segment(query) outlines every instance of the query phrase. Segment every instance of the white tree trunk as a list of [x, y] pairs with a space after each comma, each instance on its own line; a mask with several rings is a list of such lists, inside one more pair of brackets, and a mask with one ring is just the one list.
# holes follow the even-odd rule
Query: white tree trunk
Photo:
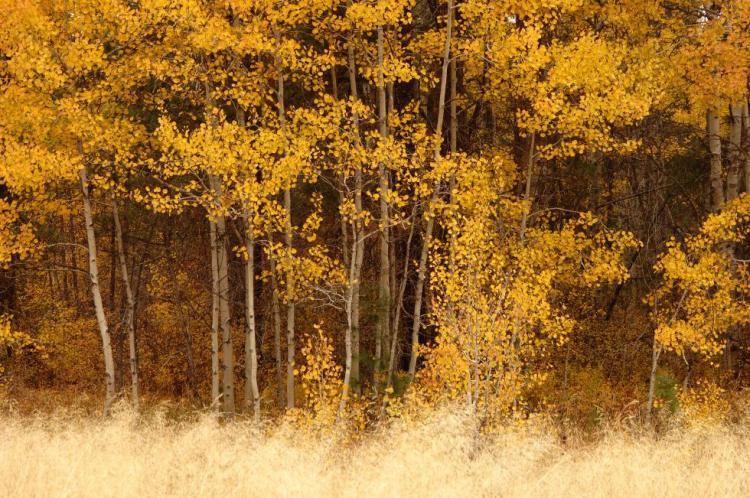
[[[275, 255], [270, 253], [271, 281], [273, 322], [274, 332], [274, 351], [277, 379], [277, 391], [278, 405], [281, 409], [285, 404], [285, 390], [283, 364], [281, 349], [281, 318], [278, 289], [278, 284]], [[273, 238], [269, 232], [269, 242], [273, 245]]]
[[[374, 377], [373, 382], [377, 388], [377, 377], [382, 367], [383, 355], [383, 344], [387, 344], [390, 331], [391, 296], [389, 238], [389, 212], [388, 199], [389, 183], [388, 172], [384, 163], [378, 163], [379, 172], [379, 204], [380, 212], [379, 245], [378, 319], [378, 324], [376, 340]], [[381, 140], [385, 141], [388, 135], [388, 113], [383, 66], [384, 62], [384, 39], [383, 27], [379, 26], [377, 31], [378, 83], [379, 131]]]
[[247, 410], [252, 407], [255, 421], [260, 422], [260, 398], [257, 379], [257, 364], [255, 310], [255, 300], [254, 244], [254, 236], [251, 216], [246, 211], [243, 215], [246, 231], [245, 240], [247, 255], [247, 260], [245, 264], [246, 294], [246, 326], [245, 349], [246, 358], [245, 369], [245, 401]]
[[[354, 231], [352, 243], [351, 268], [348, 284], [351, 290], [351, 295], [349, 300], [350, 312], [350, 325], [351, 346], [348, 350], [347, 358], [351, 363], [349, 380], [346, 385], [347, 390], [353, 387], [359, 389], [360, 373], [360, 333], [359, 329], [360, 313], [360, 282], [364, 248], [364, 240], [361, 223], [361, 216], [363, 208], [362, 199], [363, 180], [361, 165], [358, 165], [355, 174], [355, 213], [357, 220], [353, 223]], [[359, 100], [356, 76], [356, 67], [353, 40], [347, 46], [348, 60], [348, 72], [351, 98], [355, 102]], [[355, 147], [361, 148], [359, 116], [355, 110], [352, 115], [352, 119], [355, 132]]]
[[109, 416], [115, 393], [114, 381], [115, 377], [115, 367], [113, 358], [110, 334], [100, 289], [97, 256], [97, 249], [87, 171], [85, 164], [79, 171], [80, 184], [82, 193], [87, 241], [89, 266], [89, 274], [92, 294], [99, 331], [101, 336], [105, 368], [105, 401], [104, 414]]
[[742, 151], [742, 121], [743, 107], [742, 103], [738, 103], [731, 106], [731, 117], [730, 138], [728, 156], [727, 187], [726, 188], [726, 203], [737, 197], [739, 191], [740, 177], [742, 170], [742, 160], [743, 156]]
[[352, 243], [356, 248], [352, 255], [352, 259], [353, 271], [350, 277], [350, 284], [352, 288], [351, 303], [351, 326], [352, 330], [351, 339], [351, 352], [352, 360], [351, 383], [354, 389], [358, 392], [360, 388], [360, 312], [361, 274], [363, 264], [364, 248], [364, 238], [361, 218], [359, 215], [363, 212], [362, 196], [363, 184], [362, 169], [358, 166], [355, 176], [355, 208], [357, 215], [357, 220], [354, 225], [355, 227], [355, 232]]
[[[413, 317], [411, 339], [411, 353], [408, 374], [413, 381], [415, 375], [419, 349], [419, 334], [421, 327], [422, 302], [423, 298], [429, 252], [434, 226], [434, 217], [429, 206], [425, 217], [427, 217], [423, 240], [423, 245], [420, 255], [415, 293], [414, 312]], [[430, 206], [434, 203], [437, 197], [434, 193], [430, 201]]]
[[709, 109], [707, 112], [707, 131], [711, 158], [710, 163], [711, 206], [712, 210], [717, 211], [723, 207], [724, 203], [724, 194], [723, 181], [721, 141], [720, 134], [720, 118], [715, 112]]
[[358, 252], [359, 247], [357, 234], [359, 233], [356, 220], [351, 223], [353, 235], [353, 240], [351, 250], [351, 258], [348, 273], [348, 279], [345, 300], [345, 310], [347, 326], [345, 336], [345, 362], [343, 388], [342, 396], [340, 401], [337, 419], [342, 414], [346, 406], [351, 391], [353, 360], [353, 341], [355, 312], [353, 306], [355, 299], [355, 276], [357, 271], [356, 266], [359, 259]]
[[[235, 411], [234, 374], [234, 357], [232, 337], [230, 306], [230, 296], [226, 224], [224, 214], [219, 214], [216, 218], [217, 260], [219, 292], [219, 319], [221, 331], [222, 351], [222, 406], [223, 412], [232, 415]], [[216, 202], [220, 202], [222, 195], [222, 185], [220, 177], [212, 176], [211, 181]]]
[[[295, 310], [296, 306], [295, 297], [295, 274], [291, 270], [287, 276], [287, 404], [287, 409], [295, 408], [295, 380], [294, 376], [295, 364]], [[276, 48], [274, 60], [277, 75], [277, 101], [279, 122], [283, 130], [286, 126], [285, 101], [285, 90], [284, 73], [279, 53], [280, 37], [279, 31], [274, 32]], [[284, 207], [286, 214], [285, 241], [289, 254], [289, 258], [293, 258], [292, 194], [291, 190], [293, 181], [290, 181], [284, 192]]]
[[[292, 410], [295, 406], [295, 380], [294, 376], [295, 366], [295, 357], [296, 353], [295, 348], [295, 283], [292, 269], [287, 276], [287, 290], [288, 294], [287, 299], [287, 329], [286, 333], [287, 345], [287, 408]], [[293, 258], [293, 236], [291, 219], [292, 215], [291, 191], [288, 187], [284, 193], [284, 202], [287, 218], [285, 233], [285, 242], [290, 254], [288, 257]]]
[[219, 323], [220, 319], [219, 315], [220, 311], [219, 306], [219, 283], [218, 260], [218, 242], [216, 232], [216, 224], [210, 220], [211, 271], [212, 279], [212, 305], [211, 338], [211, 406], [214, 411], [218, 411], [220, 400], [220, 383], [219, 342]]
[[120, 222], [118, 205], [115, 197], [113, 196], [112, 203], [117, 249], [126, 299], [126, 307], [125, 324], [128, 336], [129, 352], [129, 362], [131, 374], [131, 395], [133, 407], [136, 412], [140, 410], [139, 401], [139, 379], [137, 346], [135, 332], [135, 300], [130, 281], [130, 276], [128, 271], [123, 239], [122, 227]]
[[[416, 223], [412, 223], [406, 245], [406, 252], [404, 256], [403, 273], [398, 292], [397, 299], [395, 303], [395, 310], [393, 322], [393, 328], [391, 340], [389, 362], [387, 374], [387, 387], [393, 387], [393, 378], [396, 366], [397, 349], [400, 326], [400, 322], [401, 312], [403, 305], [406, 286], [408, 279], [411, 247]], [[414, 217], [416, 213], [416, 205], [412, 215]]]
[[[419, 345], [419, 333], [421, 326], [421, 319], [424, 283], [426, 277], [428, 257], [434, 228], [434, 219], [433, 206], [438, 197], [439, 185], [436, 185], [425, 214], [426, 218], [426, 224], [419, 264], [417, 285], [415, 290], [414, 319], [412, 329], [411, 354], [408, 374], [412, 380], [415, 376]], [[440, 90], [436, 131], [441, 136], [445, 112], [445, 98], [447, 90], [448, 71], [450, 62], [450, 54], [452, 38], [452, 32], [454, 13], [454, 0], [448, 0], [447, 13], [447, 20], [440, 85]], [[440, 159], [441, 142], [438, 141], [434, 152], [435, 162]]]

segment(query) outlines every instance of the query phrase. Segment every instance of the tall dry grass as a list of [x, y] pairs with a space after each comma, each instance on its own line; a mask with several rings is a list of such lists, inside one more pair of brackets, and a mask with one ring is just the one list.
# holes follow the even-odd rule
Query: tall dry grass
[[563, 446], [543, 431], [511, 430], [490, 440], [478, 440], [468, 418], [442, 412], [418, 424], [396, 426], [362, 438], [359, 442], [344, 444], [283, 425], [261, 431], [246, 422], [220, 424], [207, 417], [190, 423], [171, 423], [158, 416], [138, 422], [125, 412], [105, 421], [81, 417], [34, 418], [6, 416], [0, 418], [0, 497], [130, 497], [161, 496], [189, 497], [358, 496], [511, 496], [675, 496], [750, 496], [750, 431], [739, 426], [707, 426], [675, 431], [659, 438], [613, 432], [592, 443], [574, 443]]

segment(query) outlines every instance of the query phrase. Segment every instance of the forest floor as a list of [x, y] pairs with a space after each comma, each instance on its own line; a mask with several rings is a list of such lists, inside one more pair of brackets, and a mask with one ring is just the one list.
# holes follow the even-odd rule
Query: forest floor
[[399, 424], [361, 437], [357, 442], [334, 442], [330, 435], [313, 434], [283, 424], [261, 429], [245, 421], [218, 423], [208, 415], [177, 423], [157, 414], [138, 420], [123, 409], [107, 420], [73, 413], [52, 416], [0, 415], [0, 497], [130, 497], [163, 496], [185, 497], [302, 496], [308, 497], [379, 496], [530, 496], [622, 496], [697, 497], [750, 496], [750, 432], [746, 424], [693, 426], [665, 431], [659, 435], [623, 430], [604, 430], [595, 438], [562, 441], [547, 431], [526, 427], [509, 429], [491, 438], [478, 439], [467, 418], [440, 412], [419, 423]]

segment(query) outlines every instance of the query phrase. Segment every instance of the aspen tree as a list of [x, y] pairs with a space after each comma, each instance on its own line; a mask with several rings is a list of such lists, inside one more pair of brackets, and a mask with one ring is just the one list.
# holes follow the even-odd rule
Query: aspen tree
[[131, 375], [131, 401], [136, 412], [140, 411], [139, 391], [138, 356], [135, 329], [135, 308], [136, 304], [132, 289], [124, 247], [122, 227], [121, 225], [117, 200], [113, 194], [112, 203], [113, 219], [114, 223], [118, 257], [123, 285], [125, 289], [126, 307], [124, 322], [127, 330], [128, 338], [129, 363]]
[[82, 195], [88, 255], [90, 286], [103, 350], [105, 370], [105, 385], [106, 389], [104, 411], [105, 415], [109, 415], [115, 394], [115, 370], [110, 333], [99, 284], [99, 269], [97, 257], [97, 247], [87, 168], [84, 163], [79, 171], [80, 185]]
[[[347, 306], [347, 355], [345, 371], [344, 390], [344, 399], [353, 386], [358, 389], [360, 380], [360, 300], [361, 274], [364, 255], [363, 210], [362, 198], [363, 182], [362, 166], [359, 159], [355, 159], [354, 185], [354, 211], [352, 223], [352, 239], [351, 243]], [[355, 150], [361, 150], [360, 127], [359, 111], [356, 106], [359, 101], [357, 82], [357, 74], [354, 50], [352, 38], [347, 45], [347, 55], [350, 96], [353, 103], [352, 116]], [[350, 7], [352, 2], [347, 2]]]
[[740, 181], [743, 168], [742, 159], [742, 119], [743, 107], [741, 103], [736, 103], [731, 106], [730, 113], [730, 133], [726, 187], [726, 201], [729, 202], [738, 196]]
[[[391, 388], [393, 385], [393, 377], [395, 373], [398, 341], [398, 332], [400, 328], [401, 309], [407, 285], [408, 279], [412, 240], [415, 232], [416, 223], [412, 220], [410, 227], [408, 238], [406, 244], [406, 251], [404, 255], [404, 263], [402, 279], [399, 285], [398, 295], [396, 301], [396, 310], [394, 314], [393, 329], [391, 340], [388, 370], [387, 375], [387, 387]], [[413, 220], [416, 216], [416, 205], [412, 215]]]
[[722, 160], [722, 155], [720, 125], [720, 117], [714, 110], [708, 109], [706, 113], [707, 132], [709, 144], [710, 156], [710, 177], [711, 199], [711, 206], [712, 210], [717, 211], [723, 207], [725, 200]]
[[[277, 392], [279, 407], [286, 406], [286, 389], [281, 348], [281, 318], [276, 263], [276, 256], [270, 253], [269, 257], [270, 263], [272, 303], [274, 338], [274, 354], [277, 378]], [[273, 245], [273, 237], [269, 232], [269, 242]]]
[[[287, 277], [287, 315], [286, 319], [287, 363], [286, 389], [287, 401], [287, 410], [295, 407], [295, 315], [295, 276], [292, 270]], [[281, 129], [284, 130], [286, 123], [284, 74], [279, 53], [280, 35], [276, 30], [274, 37], [276, 44], [276, 52], [274, 56], [277, 84], [277, 103], [278, 117]], [[284, 240], [291, 259], [294, 253], [294, 246], [292, 220], [292, 182], [289, 178], [283, 192], [283, 202], [286, 215], [284, 234]]]
[[218, 252], [219, 248], [215, 221], [209, 221], [210, 237], [211, 271], [211, 401], [210, 405], [214, 411], [218, 412], [221, 400], [220, 385], [219, 335], [219, 322], [220, 318], [219, 295], [220, 291], [219, 284]]
[[[226, 222], [223, 214], [218, 214], [216, 221], [217, 255], [219, 298], [219, 316], [220, 320], [222, 351], [221, 361], [222, 369], [222, 409], [224, 413], [233, 414], [235, 410], [234, 387], [234, 358], [230, 310], [230, 295], [229, 278]], [[215, 176], [210, 177], [215, 199], [221, 199], [223, 194], [221, 178]]]
[[[255, 238], [254, 205], [255, 199], [247, 199], [242, 202], [241, 215], [244, 230], [245, 258], [245, 328], [245, 408], [252, 411], [256, 422], [260, 422], [260, 396], [257, 377], [258, 363], [255, 306]], [[244, 131], [246, 127], [244, 111], [240, 108], [237, 112], [238, 126]], [[254, 183], [255, 179], [245, 178], [247, 182]]]
[[[434, 226], [434, 219], [433, 204], [437, 199], [440, 188], [439, 181], [435, 186], [425, 213], [425, 226], [423, 238], [423, 244], [420, 255], [415, 294], [415, 298], [411, 339], [411, 353], [408, 373], [410, 377], [414, 378], [419, 350], [419, 337], [422, 321], [422, 304], [428, 259]], [[442, 137], [442, 130], [445, 111], [445, 100], [448, 81], [448, 71], [450, 62], [453, 21], [455, 13], [453, 0], [448, 0], [446, 30], [442, 61], [436, 130], [438, 137]], [[435, 162], [440, 161], [442, 144], [439, 139], [435, 144], [434, 157]]]
[[[378, 163], [380, 222], [379, 234], [378, 305], [378, 333], [376, 337], [375, 353], [374, 386], [378, 383], [377, 375], [381, 369], [383, 344], [387, 344], [390, 331], [391, 295], [390, 273], [391, 269], [389, 241], [389, 216], [388, 197], [389, 183], [388, 172], [383, 161]], [[377, 29], [377, 57], [378, 61], [377, 72], [378, 118], [379, 133], [381, 140], [385, 141], [388, 136], [388, 115], [384, 69], [384, 27], [380, 24]]]
[[[749, 325], [747, 198], [750, 182], [747, 99], [750, 58], [750, 9], [746, 2], [556, 0], [431, 2], [421, 0], [249, 2], [78, 0], [10, 0], [0, 20], [0, 304], [14, 319], [0, 319], [0, 366], [23, 364], [1, 374], [16, 384], [99, 385], [104, 357], [107, 412], [129, 362], [133, 405], [152, 399], [193, 396], [210, 389], [212, 408], [219, 414], [241, 409], [259, 418], [268, 397], [298, 420], [315, 425], [347, 420], [365, 430], [378, 414], [409, 407], [411, 396], [430, 407], [447, 400], [466, 404], [485, 431], [513, 416], [556, 405], [567, 415], [595, 405], [612, 414], [633, 397], [646, 401], [649, 415], [659, 407], [658, 373], [701, 376], [723, 353], [737, 375], [745, 375], [743, 332]], [[78, 272], [95, 282], [90, 297], [77, 293]], [[635, 346], [650, 318], [654, 343]], [[98, 232], [111, 212], [111, 239]], [[200, 251], [193, 242], [202, 236], [211, 246]], [[402, 379], [412, 389], [402, 404]], [[234, 387], [244, 387], [238, 407]], [[657, 290], [644, 289], [657, 275]], [[85, 331], [97, 319], [97, 335]], [[89, 251], [83, 272], [78, 258]], [[244, 340], [242, 357], [232, 348]]]
[[255, 253], [254, 249], [255, 243], [253, 222], [250, 213], [244, 211], [243, 218], [246, 232], [245, 239], [246, 260], [245, 264], [246, 298], [245, 308], [246, 318], [246, 336], [245, 340], [246, 348], [245, 381], [245, 402], [248, 409], [252, 406], [254, 417], [257, 423], [260, 419], [260, 397], [258, 388], [257, 373], [258, 364], [256, 346], [255, 305]]
[[[223, 183], [221, 177], [215, 174], [209, 174], [209, 186], [212, 195], [215, 212], [215, 230], [217, 249], [217, 270], [219, 306], [219, 324], [221, 331], [221, 360], [222, 380], [221, 389], [222, 411], [230, 415], [235, 412], [234, 365], [234, 354], [232, 340], [232, 331], [230, 309], [230, 290], [227, 241], [226, 219], [223, 210]], [[207, 121], [210, 127], [214, 128], [218, 126], [216, 115], [216, 106], [210, 85], [205, 83], [205, 89]]]

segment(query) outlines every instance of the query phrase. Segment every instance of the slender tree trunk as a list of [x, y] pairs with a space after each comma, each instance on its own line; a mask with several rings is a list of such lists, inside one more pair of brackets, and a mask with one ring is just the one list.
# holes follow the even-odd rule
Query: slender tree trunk
[[398, 288], [397, 269], [399, 262], [399, 257], [397, 253], [397, 246], [394, 239], [394, 228], [393, 225], [389, 231], [389, 236], [390, 270], [389, 275], [391, 303], [391, 314], [390, 318], [391, 328], [391, 338], [393, 335], [395, 315], [398, 312], [398, 306], [395, 298], [398, 294]]
[[711, 206], [712, 210], [717, 211], [723, 207], [724, 203], [724, 193], [722, 173], [722, 158], [720, 132], [720, 118], [715, 112], [709, 109], [707, 112], [707, 131], [711, 156], [710, 163]]
[[219, 289], [220, 323], [222, 335], [222, 366], [223, 370], [222, 391], [223, 409], [224, 413], [231, 414], [235, 413], [234, 368], [234, 353], [233, 349], [230, 308], [230, 296], [228, 262], [228, 252], [226, 242], [226, 228], [224, 219], [221, 215], [217, 221], [217, 237], [219, 244], [218, 260], [219, 268]]
[[[66, 304], [71, 304], [70, 296], [68, 280], [69, 280], [69, 276], [68, 272], [64, 272], [62, 276], [63, 294], [63, 299]], [[63, 267], [68, 267], [68, 253], [69, 249], [67, 246], [63, 246], [62, 251], [62, 263]], [[63, 236], [65, 235], [66, 227], [66, 222], [64, 216], [61, 215], [59, 221], [61, 229]], [[75, 250], [73, 248], [71, 252]]]
[[655, 394], [656, 375], [658, 367], [658, 363], [662, 348], [661, 344], [654, 338], [652, 353], [651, 371], [650, 371], [646, 418], [646, 422], [650, 424], [651, 422], [652, 412]]
[[[361, 272], [363, 263], [364, 247], [364, 238], [361, 217], [358, 216], [358, 220], [355, 223], [356, 230], [354, 235], [353, 244], [356, 248], [352, 255], [352, 262], [354, 269], [350, 279], [350, 284], [352, 287], [351, 306], [352, 336], [352, 345], [351, 349], [352, 359], [352, 367], [351, 380], [356, 391], [360, 390], [360, 303], [361, 281]], [[361, 167], [358, 167], [355, 176], [355, 210], [358, 215], [362, 212], [362, 196], [363, 180]]]
[[[383, 344], [387, 344], [390, 328], [391, 297], [390, 282], [389, 223], [389, 209], [388, 202], [389, 180], [386, 165], [382, 161], [378, 164], [379, 174], [379, 198], [380, 216], [379, 239], [379, 253], [378, 312], [378, 324], [376, 340], [375, 361], [373, 384], [377, 389], [378, 375], [382, 367], [382, 352]], [[383, 68], [384, 60], [384, 39], [383, 27], [379, 26], [377, 32], [378, 82], [379, 131], [382, 142], [386, 140], [388, 135], [388, 116], [385, 81]]]
[[220, 399], [220, 383], [219, 344], [219, 326], [220, 318], [219, 295], [220, 291], [219, 286], [218, 253], [218, 243], [216, 231], [216, 224], [210, 220], [211, 269], [212, 279], [212, 305], [211, 338], [211, 405], [214, 411], [218, 411]]
[[105, 367], [105, 385], [106, 389], [105, 398], [104, 413], [107, 417], [110, 413], [115, 394], [114, 382], [115, 378], [115, 368], [110, 335], [99, 283], [99, 272], [97, 258], [97, 249], [89, 187], [87, 170], [85, 164], [79, 171], [80, 184], [82, 193], [89, 260], [89, 274], [92, 294], [99, 331], [101, 336]]
[[116, 304], [116, 294], [117, 290], [116, 283], [117, 255], [115, 250], [116, 246], [116, 229], [113, 222], [110, 232], [110, 242], [109, 246], [110, 250], [110, 261], [109, 268], [110, 272], [109, 291], [109, 309], [114, 313], [116, 312], [115, 308]]
[[[79, 301], [79, 287], [78, 283], [79, 281], [78, 274], [79, 276], [78, 265], [78, 255], [75, 249], [71, 249], [71, 260], [72, 272], [71, 276], [73, 291], [73, 302], [77, 305]], [[70, 239], [76, 242], [79, 240], [77, 237], [74, 217], [71, 215], [69, 218]], [[77, 314], [77, 307], [76, 312]]]
[[345, 362], [343, 388], [342, 397], [340, 401], [337, 418], [341, 416], [346, 406], [351, 391], [353, 363], [353, 342], [355, 318], [355, 310], [354, 305], [356, 293], [356, 283], [355, 276], [357, 273], [357, 263], [360, 259], [358, 253], [360, 247], [357, 241], [359, 230], [357, 226], [360, 220], [352, 220], [351, 225], [353, 234], [353, 238], [351, 252], [351, 259], [348, 272], [348, 281], [345, 299], [345, 310], [347, 326], [345, 336]]
[[[434, 226], [434, 219], [431, 208], [428, 207], [427, 219], [423, 239], [423, 246], [421, 250], [420, 255], [415, 293], [414, 312], [413, 317], [411, 339], [411, 353], [408, 374], [413, 381], [416, 372], [416, 368], [419, 350], [419, 334], [421, 327], [422, 300], [423, 298], [429, 252], [429, 247], [431, 243]], [[430, 200], [431, 206], [437, 199], [437, 195], [434, 194]]]
[[520, 227], [520, 238], [522, 243], [525, 243], [525, 236], [528, 220], [532, 205], [531, 194], [532, 180], [534, 164], [536, 135], [532, 132], [529, 148], [529, 153], [527, 163], [527, 169], [526, 182], [524, 196], [524, 202], [522, 216]]
[[[364, 247], [364, 237], [362, 232], [363, 228], [361, 223], [363, 178], [361, 165], [357, 165], [355, 176], [355, 189], [354, 193], [355, 209], [357, 220], [354, 224], [355, 228], [352, 243], [354, 248], [350, 257], [352, 258], [351, 265], [354, 271], [350, 273], [349, 285], [351, 286], [351, 347], [348, 354], [351, 358], [351, 365], [350, 386], [353, 385], [358, 391], [360, 384], [360, 284]], [[348, 71], [350, 87], [350, 94], [353, 101], [359, 101], [356, 77], [356, 66], [353, 41], [348, 44]], [[362, 147], [360, 136], [359, 115], [355, 110], [352, 115], [353, 124], [355, 129], [355, 145], [358, 149]]]
[[[412, 380], [415, 374], [419, 348], [419, 332], [421, 328], [421, 320], [423, 292], [427, 269], [427, 264], [434, 226], [434, 219], [433, 206], [438, 197], [439, 189], [439, 183], [435, 187], [426, 211], [426, 224], [420, 257], [417, 283], [415, 292], [414, 317], [412, 329], [411, 354], [409, 368], [409, 375]], [[441, 136], [445, 112], [445, 103], [452, 36], [452, 30], [454, 14], [454, 0], [448, 0], [446, 33], [441, 74], [436, 131]], [[439, 140], [435, 146], [434, 156], [436, 163], [440, 158], [441, 144]]]
[[[218, 325], [221, 330], [221, 364], [222, 376], [221, 391], [222, 411], [226, 414], [231, 415], [235, 413], [234, 370], [234, 356], [232, 338], [230, 306], [230, 296], [226, 223], [225, 215], [221, 212], [211, 213], [216, 218], [213, 222], [216, 260], [215, 286], [218, 296]], [[216, 175], [209, 175], [209, 182], [213, 197], [214, 209], [219, 212], [222, 206], [223, 187], [221, 178]], [[205, 86], [205, 104], [208, 123], [214, 128], [218, 125], [215, 111], [216, 107], [210, 87], [206, 82]]]
[[137, 413], [140, 409], [139, 402], [139, 379], [137, 345], [135, 331], [135, 301], [131, 285], [130, 279], [124, 247], [122, 228], [120, 221], [117, 200], [113, 195], [112, 203], [116, 245], [118, 254], [126, 300], [125, 324], [128, 336], [129, 354], [129, 361], [131, 376], [131, 400], [134, 409]]
[[246, 210], [243, 214], [246, 229], [245, 240], [247, 259], [245, 266], [246, 294], [246, 326], [245, 349], [246, 358], [245, 369], [245, 397], [246, 409], [252, 409], [255, 421], [260, 422], [260, 398], [257, 377], [256, 325], [255, 320], [255, 295], [254, 246], [254, 238], [252, 217]]
[[457, 62], [454, 56], [450, 61], [449, 67], [450, 73], [449, 112], [450, 116], [449, 140], [451, 153], [454, 154], [457, 152], [457, 135], [458, 125], [457, 102]]
[[[350, 263], [350, 247], [348, 227], [348, 223], [345, 216], [341, 216], [340, 229], [342, 236], [342, 256], [344, 267], [348, 268]], [[340, 180], [342, 187], [340, 194], [340, 205], [343, 206], [346, 201], [346, 188], [347, 190], [346, 182], [346, 178], [344, 174], [340, 175]]]
[[[743, 166], [742, 133], [744, 104], [741, 101], [730, 106], [730, 129], [727, 168], [726, 195], [725, 202], [728, 203], [737, 197], [739, 191], [739, 187]], [[736, 331], [734, 326], [727, 331], [727, 344], [725, 350], [725, 357], [727, 361], [728, 372], [732, 372], [735, 358], [733, 351], [732, 344]], [[736, 249], [736, 244], [732, 243], [728, 243], [725, 248], [726, 252], [733, 257]]]
[[737, 197], [739, 189], [740, 180], [740, 176], [742, 172], [742, 122], [743, 106], [740, 102], [731, 106], [730, 148], [728, 152], [728, 167], [727, 178], [726, 199], [727, 203]]
[[[281, 351], [281, 317], [279, 301], [277, 273], [275, 255], [270, 254], [271, 279], [272, 291], [272, 305], [274, 333], [274, 351], [277, 379], [277, 392], [279, 407], [284, 407], [286, 399], [282, 356]], [[269, 241], [273, 244], [273, 238], [269, 233]]]
[[[287, 323], [286, 339], [287, 341], [287, 408], [291, 409], [295, 407], [295, 380], [294, 375], [295, 363], [295, 284], [293, 270], [290, 270], [287, 276]], [[292, 214], [291, 195], [291, 191], [288, 187], [284, 193], [284, 205], [287, 218], [285, 232], [285, 241], [289, 254], [288, 258], [293, 258], [293, 239], [291, 219]]]
[[750, 195], [750, 107], [747, 100], [745, 100], [742, 110], [742, 118], [744, 130], [744, 135], [743, 152], [745, 156], [744, 173], [744, 191]]
[[[393, 330], [391, 340], [388, 370], [387, 375], [388, 388], [393, 386], [393, 377], [395, 370], [397, 351], [398, 339], [400, 328], [400, 323], [401, 311], [403, 304], [406, 286], [408, 279], [408, 269], [410, 261], [410, 256], [411, 246], [415, 229], [415, 223], [411, 223], [410, 230], [406, 246], [406, 250], [404, 258], [403, 273], [395, 306], [395, 310], [393, 324]], [[411, 216], [416, 217], [416, 208]]]
[[[393, 115], [394, 111], [395, 101], [395, 95], [394, 84], [392, 80], [387, 83], [387, 112], [388, 116]], [[389, 119], [388, 123], [388, 131], [390, 135], [392, 133], [392, 129], [391, 124]]]
[[[448, 72], [451, 54], [452, 32], [454, 14], [454, 0], [448, 0], [447, 13], [446, 38], [445, 38], [443, 58], [441, 73], [440, 88], [438, 107], [438, 113], [436, 125], [436, 132], [442, 135], [442, 130], [444, 122], [446, 93], [447, 89]], [[435, 150], [435, 157], [439, 158], [440, 155], [441, 143], [437, 142]]]
[[[294, 272], [290, 271], [287, 277], [287, 396], [287, 409], [295, 408], [295, 381], [294, 377], [295, 363], [295, 279]], [[277, 101], [279, 122], [283, 130], [286, 126], [285, 103], [285, 91], [284, 74], [277, 48], [281, 42], [279, 32], [274, 33], [277, 51], [274, 61], [277, 75]], [[289, 258], [293, 258], [292, 198], [291, 187], [292, 183], [291, 179], [284, 192], [284, 207], [286, 214], [285, 243], [289, 252]]]
[[[340, 228], [342, 240], [342, 256], [345, 268], [349, 268], [349, 258], [350, 252], [348, 236], [348, 224], [346, 218], [342, 216], [340, 220]], [[336, 67], [335, 65], [331, 67], [331, 77], [332, 95], [335, 101], [339, 100], [338, 83], [336, 73]], [[340, 193], [340, 205], [345, 204], [346, 190], [345, 186], [346, 182], [345, 174], [340, 174], [340, 181], [342, 185], [342, 189]]]
[[[245, 336], [245, 386], [244, 401], [246, 410], [253, 410], [254, 419], [256, 423], [260, 421], [260, 396], [257, 377], [258, 361], [256, 331], [255, 300], [255, 246], [253, 213], [244, 207], [242, 215], [245, 230], [244, 239], [247, 259], [245, 263], [245, 319], [246, 323]], [[238, 104], [237, 109], [237, 123], [243, 130], [246, 126], [245, 110]], [[239, 21], [235, 17], [235, 24]]]
[[[230, 415], [235, 413], [234, 372], [234, 355], [232, 337], [230, 306], [230, 295], [226, 222], [224, 214], [219, 213], [216, 217], [217, 259], [219, 291], [219, 319], [221, 331], [222, 351], [222, 406], [223, 412]], [[222, 179], [212, 175], [211, 180], [215, 202], [220, 203], [222, 196]]]
[[[457, 152], [457, 130], [458, 126], [457, 105], [457, 63], [454, 56], [450, 61], [449, 69], [450, 73], [449, 112], [450, 116], [449, 129], [449, 135], [450, 151], [452, 158]], [[456, 230], [449, 228], [449, 271], [453, 271], [455, 267]], [[455, 200], [456, 178], [455, 174], [451, 174], [449, 185], [449, 202], [451, 206], [455, 206]]]

